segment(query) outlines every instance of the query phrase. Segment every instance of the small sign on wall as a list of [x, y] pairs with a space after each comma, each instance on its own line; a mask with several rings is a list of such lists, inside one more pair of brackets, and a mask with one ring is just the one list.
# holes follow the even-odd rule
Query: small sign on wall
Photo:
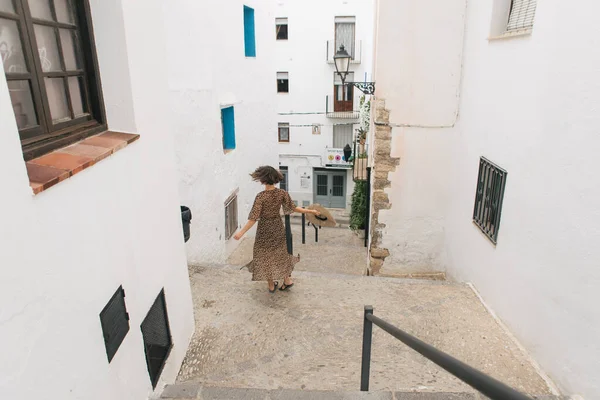
[[309, 188], [309, 177], [306, 176], [302, 176], [300, 180], [301, 186], [303, 188]]
[[348, 168], [353, 165], [344, 160], [344, 154], [343, 149], [327, 149], [326, 162], [326, 166], [344, 167]]
[[319, 124], [313, 124], [312, 127], [312, 131], [313, 135], [320, 135], [321, 133], [321, 125]]

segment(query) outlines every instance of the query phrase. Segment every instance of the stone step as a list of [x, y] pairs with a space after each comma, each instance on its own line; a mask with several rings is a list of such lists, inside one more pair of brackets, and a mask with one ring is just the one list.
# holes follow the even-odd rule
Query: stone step
[[282, 389], [274, 390], [243, 388], [207, 387], [195, 384], [178, 384], [165, 387], [161, 399], [184, 400], [196, 399], [203, 400], [307, 400], [414, 400], [441, 400], [445, 399], [460, 400], [475, 400], [480, 399], [475, 394], [463, 393], [394, 393], [386, 391], [370, 392], [319, 391]]
[[[324, 391], [281, 389], [272, 390], [245, 388], [208, 387], [192, 383], [185, 383], [167, 386], [160, 399], [183, 400], [195, 399], [200, 400], [326, 400], [484, 400], [484, 396], [477, 393], [425, 392], [397, 392], [385, 391], [363, 392], [341, 391]], [[533, 397], [538, 400], [560, 400], [555, 396]]]

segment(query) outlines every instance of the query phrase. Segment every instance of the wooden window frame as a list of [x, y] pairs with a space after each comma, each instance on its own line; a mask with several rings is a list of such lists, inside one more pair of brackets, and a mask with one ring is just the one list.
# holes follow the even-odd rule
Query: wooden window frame
[[[278, 141], [281, 143], [289, 143], [290, 141], [290, 124], [288, 123], [278, 123]], [[287, 140], [282, 139], [282, 135], [281, 134], [282, 128], [287, 128], [288, 131]]]
[[[58, 21], [54, 0], [48, 1], [54, 21], [48, 21], [32, 17], [28, 0], [11, 0], [16, 13], [0, 12], [0, 18], [16, 22], [23, 51], [23, 56], [28, 72], [5, 72], [6, 81], [28, 81], [38, 125], [34, 127], [19, 130], [24, 157], [26, 161], [98, 133], [107, 129], [106, 118], [95, 43], [89, 0], [73, 0], [68, 3], [73, 6], [74, 25]], [[43, 72], [39, 53], [33, 50], [38, 48], [33, 24], [53, 28], [62, 71]], [[70, 120], [53, 124], [44, 78], [62, 78], [64, 82], [65, 95], [70, 116]], [[66, 71], [59, 28], [79, 33], [78, 43], [74, 41], [76, 57], [80, 58], [82, 69]], [[82, 96], [82, 104], [87, 115], [75, 118], [68, 82], [69, 77], [78, 77], [84, 81], [84, 85], [80, 88]]]

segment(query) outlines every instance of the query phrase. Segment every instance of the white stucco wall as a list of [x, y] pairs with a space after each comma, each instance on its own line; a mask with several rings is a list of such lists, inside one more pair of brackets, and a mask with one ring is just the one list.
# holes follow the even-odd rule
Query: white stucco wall
[[452, 0], [446, 1], [426, 0], [416, 5], [410, 0], [390, 1], [379, 0], [377, 4], [376, 53], [376, 96], [385, 100], [387, 109], [391, 110], [389, 123], [393, 126], [392, 157], [400, 157], [400, 166], [388, 175], [393, 187], [387, 191], [393, 210], [380, 210], [378, 222], [385, 224], [381, 246], [390, 250], [390, 254], [381, 272], [391, 274], [411, 272], [428, 272], [444, 270], [446, 266], [446, 252], [445, 248], [447, 192], [450, 183], [447, 178], [451, 139], [445, 130], [425, 129], [421, 127], [453, 126], [457, 118], [459, 102], [466, 0]]
[[[187, 0], [163, 0], [167, 28], [169, 77], [169, 98], [172, 115], [171, 122], [175, 134], [177, 159], [180, 179], [179, 188], [181, 202], [192, 210], [191, 238], [187, 245], [189, 263], [196, 264], [206, 262], [224, 262], [239, 243], [232, 239], [225, 240], [225, 200], [238, 188], [239, 225], [244, 225], [255, 196], [261, 189], [259, 184], [251, 182], [249, 175], [259, 165], [277, 165], [277, 126], [275, 108], [273, 45], [274, 19], [272, 3], [256, 0], [219, 2]], [[227, 154], [223, 152], [220, 108], [229, 105], [234, 105], [236, 137], [236, 150]], [[254, 8], [256, 33], [256, 58], [246, 58], [244, 54], [243, 5]]]
[[[361, 62], [350, 67], [356, 81], [371, 80], [372, 76], [374, 12], [374, 0], [331, 0], [325, 1], [311, 0], [299, 2], [294, 0], [278, 0], [275, 9], [275, 17], [267, 23], [271, 41], [275, 44], [276, 55], [275, 59], [276, 71], [289, 72], [289, 94], [276, 94], [278, 122], [290, 123], [290, 143], [279, 143], [280, 165], [289, 167], [289, 192], [301, 205], [303, 201], [314, 201], [312, 176], [310, 188], [302, 188], [300, 180], [306, 170], [302, 167], [298, 168], [298, 164], [305, 166], [309, 164], [315, 168], [325, 167], [325, 157], [327, 148], [333, 148], [333, 125], [357, 122], [357, 120], [335, 119], [325, 117], [326, 105], [326, 97], [329, 96], [329, 111], [333, 109], [333, 91], [335, 66], [327, 62], [327, 42], [335, 40], [335, 16], [356, 16], [355, 39], [358, 48], [360, 41], [361, 53]], [[275, 40], [275, 18], [288, 18], [288, 40]], [[348, 171], [346, 204], [350, 206], [353, 187], [352, 175]], [[321, 135], [313, 135], [311, 124], [321, 124]], [[357, 110], [361, 93], [355, 88], [354, 99]], [[269, 87], [276, 91], [276, 81], [274, 73]], [[297, 156], [310, 156], [310, 161], [302, 160]], [[277, 126], [275, 126], [275, 136], [277, 141]]]
[[[0, 172], [3, 187], [0, 203], [0, 342], [5, 343], [0, 366], [0, 390], [2, 398], [33, 400], [42, 399], [145, 400], [152, 392], [145, 360], [140, 324], [160, 291], [164, 286], [174, 346], [158, 387], [175, 380], [194, 327], [192, 306], [180, 218], [172, 137], [166, 114], [166, 80], [157, 79], [165, 74], [164, 60], [155, 54], [165, 47], [160, 1], [152, 0], [141, 3], [131, 0], [91, 0], [91, 6], [109, 127], [141, 134], [138, 141], [88, 169], [36, 196], [32, 196], [5, 79], [0, 78]], [[130, 330], [112, 362], [107, 361], [99, 314], [120, 284], [124, 286], [130, 321]]]
[[[414, 242], [421, 260], [430, 259], [429, 268], [448, 270], [450, 277], [473, 282], [486, 300], [541, 365], [567, 394], [578, 393], [589, 399], [600, 398], [600, 344], [600, 316], [595, 306], [600, 300], [597, 288], [600, 282], [598, 242], [600, 238], [599, 186], [595, 177], [598, 168], [594, 164], [600, 145], [598, 136], [600, 92], [598, 40], [600, 29], [594, 18], [597, 4], [591, 0], [580, 1], [577, 6], [555, 0], [538, 2], [532, 35], [501, 40], [486, 40], [497, 26], [493, 1], [468, 1], [459, 115], [455, 128], [442, 129], [393, 128], [393, 154], [403, 157], [398, 171], [391, 175], [392, 187], [388, 191], [393, 205], [382, 221], [388, 225], [385, 243], [393, 252], [387, 263], [401, 262], [407, 256], [402, 247], [394, 247], [394, 239], [409, 215], [417, 221], [439, 220], [437, 227], [414, 225], [419, 236], [425, 238], [435, 231], [434, 247], [430, 241]], [[482, 155], [509, 171], [497, 246], [493, 246], [471, 222], [479, 160]], [[385, 93], [389, 105], [412, 101], [411, 93], [389, 90], [378, 78], [378, 95]], [[433, 102], [428, 107], [432, 117], [422, 120], [426, 125], [436, 121], [437, 112], [450, 106]], [[431, 58], [448, 53], [445, 40], [430, 45]], [[392, 34], [402, 28], [397, 24], [388, 24], [382, 28]], [[392, 115], [402, 115], [403, 111], [396, 106], [390, 108]], [[377, 61], [377, 70], [394, 67]], [[399, 4], [396, 0], [380, 0], [380, 3]], [[409, 63], [394, 68], [406, 69], [414, 67]], [[435, 30], [421, 33], [436, 36]]]

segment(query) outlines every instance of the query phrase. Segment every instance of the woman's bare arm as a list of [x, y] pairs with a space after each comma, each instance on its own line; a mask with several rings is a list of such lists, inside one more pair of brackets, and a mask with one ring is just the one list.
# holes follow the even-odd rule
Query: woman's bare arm
[[319, 215], [320, 214], [319, 212], [315, 210], [311, 210], [300, 207], [295, 207], [294, 212], [302, 213], [307, 214]]
[[255, 225], [256, 221], [254, 220], [248, 220], [248, 221], [244, 227], [239, 232], [234, 235], [234, 239], [236, 240], [240, 240], [247, 232], [248, 231]]

